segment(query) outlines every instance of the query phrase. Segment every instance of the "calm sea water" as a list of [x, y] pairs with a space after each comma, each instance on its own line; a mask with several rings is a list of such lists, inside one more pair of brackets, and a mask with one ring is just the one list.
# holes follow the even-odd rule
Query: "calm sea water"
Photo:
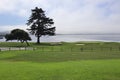
[[[69, 42], [83, 41], [99, 41], [112, 42], [120, 42], [120, 35], [58, 35], [54, 36], [45, 36], [41, 37], [41, 42], [62, 42], [60, 41]], [[32, 41], [30, 42], [36, 42], [36, 37], [32, 35], [31, 34]], [[4, 39], [0, 39], [1, 42], [4, 42], [6, 40]]]

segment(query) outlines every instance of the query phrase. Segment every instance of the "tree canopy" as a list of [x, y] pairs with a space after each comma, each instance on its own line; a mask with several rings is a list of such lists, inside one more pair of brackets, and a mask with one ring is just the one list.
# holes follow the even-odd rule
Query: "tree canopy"
[[29, 30], [31, 34], [35, 35], [37, 38], [37, 43], [40, 43], [40, 37], [44, 35], [51, 35], [49, 36], [54, 35], [55, 35], [55, 27], [52, 27], [53, 23], [54, 25], [53, 19], [51, 19], [48, 17], [46, 17], [45, 13], [46, 12], [41, 9], [43, 8], [40, 8], [36, 7], [36, 8], [32, 10], [31, 9], [32, 13], [28, 21], [27, 25], [31, 27], [27, 30]]
[[19, 29], [15, 29], [13, 30], [12, 30], [10, 34], [7, 34], [5, 35], [6, 41], [13, 40], [17, 40], [21, 42], [21, 43], [26, 42], [27, 44], [28, 45], [29, 45], [27, 41], [28, 39], [30, 42], [31, 39], [28, 33], [23, 30]]

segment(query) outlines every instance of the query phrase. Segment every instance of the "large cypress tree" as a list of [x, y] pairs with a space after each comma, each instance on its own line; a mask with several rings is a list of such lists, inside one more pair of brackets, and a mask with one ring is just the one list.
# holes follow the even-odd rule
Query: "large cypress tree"
[[27, 25], [31, 27], [27, 30], [29, 30], [31, 34], [35, 35], [37, 38], [37, 42], [39, 45], [40, 41], [40, 37], [44, 35], [55, 35], [55, 27], [52, 27], [53, 23], [54, 25], [53, 19], [51, 19], [48, 17], [46, 17], [45, 13], [46, 12], [41, 9], [43, 8], [40, 8], [36, 7], [36, 8], [32, 10], [31, 9], [32, 13], [28, 21]]

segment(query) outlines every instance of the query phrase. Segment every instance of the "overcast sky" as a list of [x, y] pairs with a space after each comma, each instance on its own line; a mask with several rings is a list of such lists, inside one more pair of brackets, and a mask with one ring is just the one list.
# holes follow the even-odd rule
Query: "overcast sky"
[[53, 19], [55, 23], [54, 26], [56, 26], [56, 33], [120, 33], [120, 0], [0, 0], [0, 31], [6, 31], [17, 28], [20, 28], [25, 29], [30, 27], [26, 26], [27, 21], [31, 13], [31, 9], [34, 9], [36, 6], [43, 9], [48, 17], [52, 18]]

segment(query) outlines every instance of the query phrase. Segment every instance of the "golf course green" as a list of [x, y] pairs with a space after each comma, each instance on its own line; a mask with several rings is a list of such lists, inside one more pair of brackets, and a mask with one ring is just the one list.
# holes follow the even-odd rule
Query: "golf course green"
[[[42, 43], [40, 44], [32, 43], [31, 42], [29, 47], [35, 48], [35, 50], [31, 49], [32, 50], [16, 50], [0, 51], [0, 80], [120, 80], [120, 43], [114, 42], [69, 42], [60, 42], [58, 43]], [[22, 47], [27, 47], [27, 45], [23, 43], [23, 44], [16, 42], [0, 42], [0, 48], [5, 47], [3, 48]]]

